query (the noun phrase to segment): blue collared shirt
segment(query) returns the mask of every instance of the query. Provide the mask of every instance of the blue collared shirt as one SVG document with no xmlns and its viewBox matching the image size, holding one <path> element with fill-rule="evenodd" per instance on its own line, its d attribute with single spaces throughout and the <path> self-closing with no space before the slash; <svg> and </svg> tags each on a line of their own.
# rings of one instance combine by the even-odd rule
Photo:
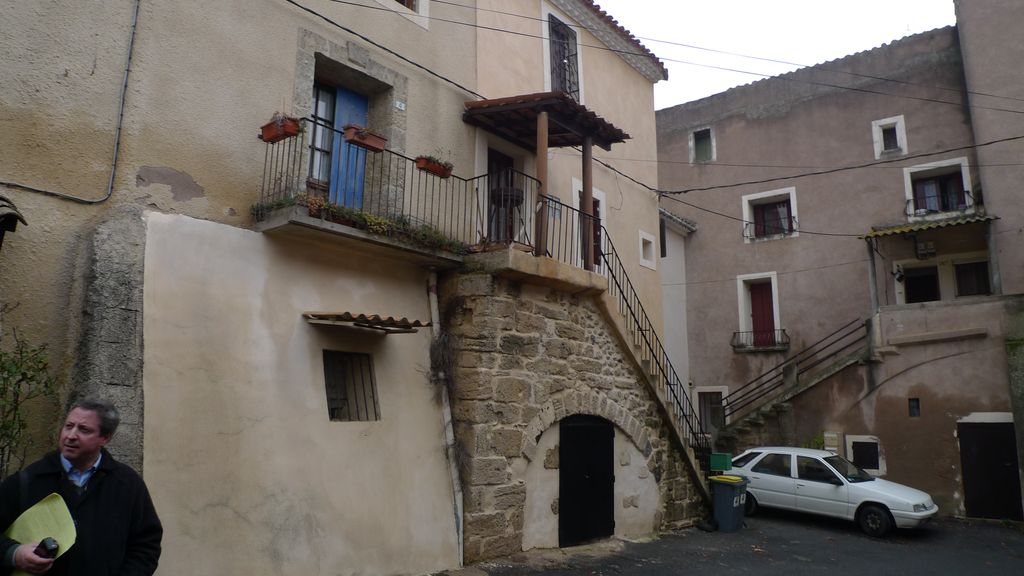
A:
<svg viewBox="0 0 1024 576">
<path fill-rule="evenodd" d="M 102 459 L 102 453 L 100 453 L 95 462 L 89 468 L 84 471 L 80 472 L 73 467 L 72 463 L 60 453 L 60 460 L 63 467 L 69 478 L 76 486 L 81 487 L 85 486 L 97 469 Z"/>
</svg>

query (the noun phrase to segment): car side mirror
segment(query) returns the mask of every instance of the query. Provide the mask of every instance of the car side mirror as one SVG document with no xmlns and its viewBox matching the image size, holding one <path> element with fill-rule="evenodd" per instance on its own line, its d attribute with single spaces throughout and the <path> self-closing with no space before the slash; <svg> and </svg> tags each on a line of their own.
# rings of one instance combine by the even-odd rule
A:
<svg viewBox="0 0 1024 576">
<path fill-rule="evenodd" d="M 834 476 L 832 476 L 828 479 L 828 483 L 832 484 L 836 486 L 842 486 L 844 485 L 843 481 L 838 478 Z"/>
</svg>

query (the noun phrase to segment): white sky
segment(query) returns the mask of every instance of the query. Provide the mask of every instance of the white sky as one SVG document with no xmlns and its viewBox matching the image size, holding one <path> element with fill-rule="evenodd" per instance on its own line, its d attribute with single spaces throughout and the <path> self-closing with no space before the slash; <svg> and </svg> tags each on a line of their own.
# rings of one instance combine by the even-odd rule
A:
<svg viewBox="0 0 1024 576">
<path fill-rule="evenodd" d="M 798 67 L 727 55 L 669 44 L 664 41 L 808 65 L 813 65 L 879 46 L 903 37 L 955 23 L 953 0 L 594 0 L 661 59 L 669 70 L 669 80 L 655 84 L 655 107 L 659 109 L 694 100 L 761 79 L 760 75 L 724 71 L 706 67 L 717 66 L 772 76 L 790 71 Z"/>
</svg>

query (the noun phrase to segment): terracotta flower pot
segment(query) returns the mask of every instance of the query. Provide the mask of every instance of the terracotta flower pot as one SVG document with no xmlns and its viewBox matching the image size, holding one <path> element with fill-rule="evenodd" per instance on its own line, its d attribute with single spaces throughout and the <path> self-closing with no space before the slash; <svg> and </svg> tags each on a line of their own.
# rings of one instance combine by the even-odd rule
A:
<svg viewBox="0 0 1024 576">
<path fill-rule="evenodd" d="M 418 169 L 429 172 L 439 177 L 444 178 L 450 177 L 452 173 L 452 168 L 443 164 L 436 162 L 424 157 L 418 157 L 416 160 L 416 165 Z"/>
<path fill-rule="evenodd" d="M 343 127 L 345 141 L 374 152 L 380 152 L 385 149 L 388 139 L 382 135 L 371 131 L 361 126 L 349 124 Z"/>
<path fill-rule="evenodd" d="M 274 143 L 299 134 L 300 128 L 298 119 L 286 116 L 277 116 L 269 122 L 261 127 L 261 133 L 260 138 L 265 142 L 270 143 Z"/>
</svg>

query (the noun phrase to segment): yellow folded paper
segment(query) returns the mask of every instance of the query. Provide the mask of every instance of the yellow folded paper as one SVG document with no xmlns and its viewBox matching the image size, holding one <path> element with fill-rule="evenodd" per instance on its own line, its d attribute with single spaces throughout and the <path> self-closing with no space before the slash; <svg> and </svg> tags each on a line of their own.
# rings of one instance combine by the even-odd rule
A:
<svg viewBox="0 0 1024 576">
<path fill-rule="evenodd" d="M 62 497 L 56 493 L 51 493 L 20 515 L 10 527 L 5 531 L 5 535 L 12 539 L 22 543 L 38 542 L 47 537 L 53 537 L 59 545 L 56 557 L 63 555 L 74 543 L 76 539 L 76 532 L 73 519 Z M 14 571 L 13 575 L 27 574 L 21 571 Z"/>
</svg>

